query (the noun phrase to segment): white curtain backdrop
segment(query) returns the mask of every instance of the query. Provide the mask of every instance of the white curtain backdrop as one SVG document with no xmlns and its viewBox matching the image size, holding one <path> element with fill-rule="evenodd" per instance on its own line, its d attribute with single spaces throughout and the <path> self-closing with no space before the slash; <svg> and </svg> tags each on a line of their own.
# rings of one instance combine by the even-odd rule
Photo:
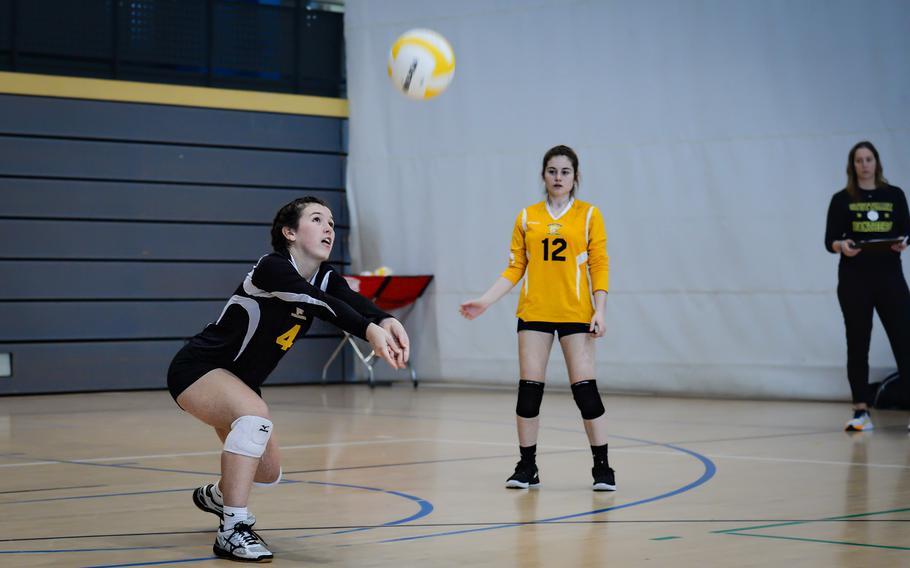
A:
<svg viewBox="0 0 910 568">
<path fill-rule="evenodd" d="M 347 0 L 345 24 L 350 106 L 349 194 L 356 205 L 356 269 L 387 265 L 400 274 L 433 273 L 437 280 L 406 321 L 415 344 L 415 363 L 423 379 L 483 383 L 515 383 L 518 377 L 515 318 L 518 288 L 473 323 L 456 314 L 460 301 L 480 295 L 506 266 L 512 224 L 519 209 L 543 198 L 540 158 L 551 145 L 568 144 L 579 152 L 582 183 L 579 197 L 599 206 L 605 217 L 611 273 L 606 336 L 598 343 L 598 382 L 607 389 L 642 392 L 829 399 L 847 399 L 844 328 L 835 292 L 837 258 L 823 249 L 826 210 L 831 195 L 845 185 L 846 154 L 855 142 L 868 138 L 878 147 L 888 180 L 910 191 L 910 2 L 833 0 L 640 0 L 543 2 L 531 0 Z M 388 49 L 399 34 L 419 26 L 445 34 L 457 53 L 455 79 L 446 93 L 431 101 L 411 102 L 393 89 L 385 72 Z M 888 342 L 877 319 L 870 359 L 874 381 L 895 366 Z M 554 385 L 564 383 L 565 369 L 557 346 L 548 371 Z"/>
</svg>

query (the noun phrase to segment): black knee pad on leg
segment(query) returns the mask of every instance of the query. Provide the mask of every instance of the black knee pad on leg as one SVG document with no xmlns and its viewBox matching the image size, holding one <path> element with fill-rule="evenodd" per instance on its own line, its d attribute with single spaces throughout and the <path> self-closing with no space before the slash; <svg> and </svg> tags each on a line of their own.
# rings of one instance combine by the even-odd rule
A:
<svg viewBox="0 0 910 568">
<path fill-rule="evenodd" d="M 518 397 L 516 408 L 516 414 L 523 418 L 533 418 L 538 416 L 543 394 L 545 384 L 541 382 L 525 380 L 519 380 Z"/>
<path fill-rule="evenodd" d="M 583 419 L 588 420 L 596 419 L 605 413 L 605 409 L 602 403 L 601 398 L 596 385 L 596 380 L 587 380 L 577 382 L 571 385 L 571 388 L 575 402 L 581 412 Z"/>
</svg>

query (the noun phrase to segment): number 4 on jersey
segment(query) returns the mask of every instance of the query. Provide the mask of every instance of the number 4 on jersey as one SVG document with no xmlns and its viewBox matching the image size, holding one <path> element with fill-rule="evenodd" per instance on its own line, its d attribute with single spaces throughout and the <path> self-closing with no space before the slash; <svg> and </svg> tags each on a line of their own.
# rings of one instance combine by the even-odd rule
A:
<svg viewBox="0 0 910 568">
<path fill-rule="evenodd" d="M 285 333 L 276 338 L 276 343 L 281 346 L 282 350 L 286 351 L 292 346 L 295 339 L 299 331 L 301 326 L 298 324 L 296 324 Z"/>
</svg>

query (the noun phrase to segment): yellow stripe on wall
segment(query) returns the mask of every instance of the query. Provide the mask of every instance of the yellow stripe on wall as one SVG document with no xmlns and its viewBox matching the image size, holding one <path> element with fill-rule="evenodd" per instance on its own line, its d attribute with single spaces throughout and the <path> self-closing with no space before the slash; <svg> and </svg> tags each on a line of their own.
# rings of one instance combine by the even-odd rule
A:
<svg viewBox="0 0 910 568">
<path fill-rule="evenodd" d="M 348 103 L 346 99 L 324 97 L 177 85 L 18 73 L 0 72 L 0 93 L 11 94 L 170 105 L 333 117 L 348 118 Z"/>
</svg>

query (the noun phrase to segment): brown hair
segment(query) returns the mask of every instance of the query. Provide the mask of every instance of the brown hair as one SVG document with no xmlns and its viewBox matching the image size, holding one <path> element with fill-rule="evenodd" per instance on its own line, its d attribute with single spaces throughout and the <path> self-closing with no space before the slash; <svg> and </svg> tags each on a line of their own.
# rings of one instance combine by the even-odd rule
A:
<svg viewBox="0 0 910 568">
<path fill-rule="evenodd" d="M 272 224 L 271 233 L 271 241 L 274 252 L 285 252 L 288 247 L 288 243 L 282 231 L 283 227 L 287 227 L 296 230 L 305 207 L 310 204 L 318 204 L 328 208 L 328 204 L 323 200 L 319 198 L 311 196 L 307 196 L 297 199 L 285 205 L 277 212 Z"/>
<path fill-rule="evenodd" d="M 846 171 L 847 175 L 847 184 L 845 188 L 848 193 L 853 200 L 859 199 L 860 192 L 854 160 L 856 152 L 861 148 L 868 149 L 873 155 L 876 161 L 875 176 L 875 184 L 876 188 L 886 185 L 888 181 L 883 175 L 883 170 L 878 151 L 870 141 L 861 141 L 854 145 L 849 152 Z"/>
<path fill-rule="evenodd" d="M 558 145 L 549 149 L 544 155 L 542 163 L 541 177 L 544 177 L 547 165 L 551 158 L 559 156 L 564 156 L 568 158 L 572 164 L 574 171 L 573 189 L 570 193 L 570 197 L 574 197 L 577 188 L 579 183 L 579 161 L 577 155 L 573 149 L 564 145 Z"/>
</svg>

